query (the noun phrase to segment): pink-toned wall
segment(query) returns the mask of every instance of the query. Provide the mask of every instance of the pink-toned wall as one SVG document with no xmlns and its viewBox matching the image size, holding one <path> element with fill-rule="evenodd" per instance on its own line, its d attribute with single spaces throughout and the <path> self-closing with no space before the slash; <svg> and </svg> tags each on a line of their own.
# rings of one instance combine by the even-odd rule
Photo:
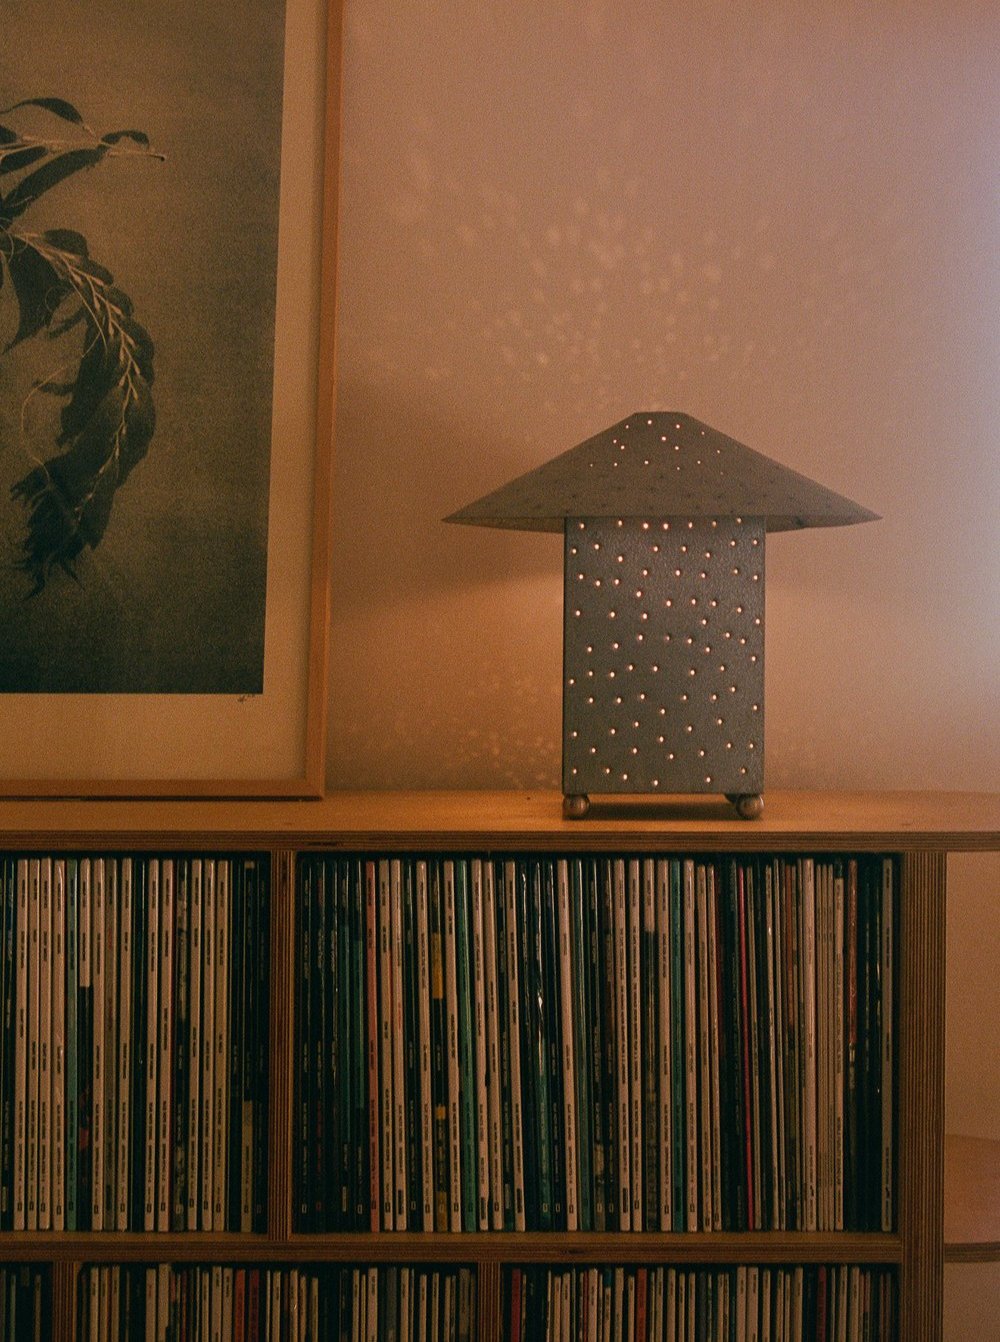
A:
<svg viewBox="0 0 1000 1342">
<path fill-rule="evenodd" d="M 332 787 L 558 786 L 560 721 L 561 551 L 557 538 L 442 526 L 444 514 L 639 408 L 682 409 L 883 514 L 875 525 L 771 538 L 767 558 L 767 785 L 775 787 L 996 789 L 1000 781 L 1000 383 L 999 8 L 985 0 L 722 4 L 715 0 L 543 0 L 520 4 L 455 0 L 347 0 L 329 781 Z M 1000 991 L 993 968 L 1000 945 L 1000 896 L 995 862 L 956 862 L 949 967 L 949 1125 L 1000 1138 Z M 949 1281 L 950 1318 L 961 1319 L 962 1288 Z"/>
</svg>

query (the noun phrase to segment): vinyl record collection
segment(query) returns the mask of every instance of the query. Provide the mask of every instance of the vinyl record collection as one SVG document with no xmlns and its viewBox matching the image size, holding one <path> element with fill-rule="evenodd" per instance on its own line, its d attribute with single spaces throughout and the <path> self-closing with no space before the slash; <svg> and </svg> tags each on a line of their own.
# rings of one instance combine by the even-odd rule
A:
<svg viewBox="0 0 1000 1342">
<path fill-rule="evenodd" d="M 895 1278 L 889 1270 L 846 1265 L 782 1267 L 742 1266 L 728 1267 L 513 1268 L 505 1275 L 502 1337 L 508 1342 L 574 1342 L 580 1338 L 601 1342 L 822 1342 L 883 1342 L 894 1337 Z"/>
<path fill-rule="evenodd" d="M 267 860 L 255 857 L 29 856 L 0 858 L 0 1228 L 31 1231 L 96 1230 L 262 1230 L 265 1225 L 267 1122 L 268 954 Z"/>
<path fill-rule="evenodd" d="M 473 1342 L 477 1335 L 476 1277 L 468 1267 L 433 1268 L 396 1266 L 249 1267 L 160 1265 L 85 1268 L 79 1276 L 77 1342 L 336 1342 Z"/>
<path fill-rule="evenodd" d="M 895 1218 L 894 1018 L 896 866 L 882 857 L 300 856 L 297 866 L 295 1216 L 298 1230 L 893 1230 Z"/>
</svg>

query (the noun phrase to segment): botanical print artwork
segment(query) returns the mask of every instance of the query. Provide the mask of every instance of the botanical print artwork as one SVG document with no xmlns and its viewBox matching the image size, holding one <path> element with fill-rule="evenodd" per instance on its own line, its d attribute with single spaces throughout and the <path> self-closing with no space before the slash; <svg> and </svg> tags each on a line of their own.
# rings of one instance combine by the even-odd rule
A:
<svg viewBox="0 0 1000 1342">
<path fill-rule="evenodd" d="M 97 547 L 108 524 L 116 491 L 145 454 L 154 431 L 153 341 L 134 316 L 131 301 L 107 268 L 89 254 L 87 238 L 70 228 L 32 229 L 31 208 L 44 195 L 77 172 L 96 166 L 107 154 L 149 152 L 149 139 L 142 130 L 118 130 L 100 135 L 87 126 L 77 108 L 61 98 L 27 98 L 0 113 L 8 124 L 0 123 L 0 287 L 6 278 L 17 308 L 17 328 L 2 354 L 33 338 L 49 341 L 51 372 L 37 379 L 19 410 L 22 432 L 29 434 L 34 398 L 48 396 L 62 403 L 54 438 L 56 453 L 31 468 L 11 489 L 27 509 L 27 531 L 16 566 L 31 576 L 33 596 L 41 591 L 54 565 L 74 577 L 74 561 L 84 546 Z M 29 108 L 46 112 L 53 127 L 40 135 L 17 125 Z"/>
<path fill-rule="evenodd" d="M 262 695 L 269 593 L 268 544 L 272 470 L 281 473 L 286 382 L 274 383 L 287 0 L 181 0 L 165 6 L 161 0 L 3 0 L 3 40 L 0 44 L 0 630 L 0 695 Z"/>
</svg>

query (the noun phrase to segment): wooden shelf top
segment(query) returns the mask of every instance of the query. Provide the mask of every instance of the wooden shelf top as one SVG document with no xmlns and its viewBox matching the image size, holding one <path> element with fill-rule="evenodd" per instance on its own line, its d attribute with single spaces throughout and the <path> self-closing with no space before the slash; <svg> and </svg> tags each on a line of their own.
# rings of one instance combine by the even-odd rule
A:
<svg viewBox="0 0 1000 1342">
<path fill-rule="evenodd" d="M 340 792 L 315 800 L 0 800 L 0 842 L 9 847 L 77 846 L 82 847 L 204 846 L 315 847 L 463 848 L 526 849 L 541 847 L 596 851 L 624 846 L 640 838 L 646 848 L 757 851 L 809 847 L 821 850 L 897 848 L 954 851 L 1000 849 L 1000 794 L 947 792 L 826 792 L 782 791 L 765 794 L 764 816 L 754 821 L 740 820 L 722 798 L 596 799 L 586 819 L 564 821 L 558 792 L 412 791 L 408 792 Z"/>
<path fill-rule="evenodd" d="M 945 1138 L 945 1202 L 944 1229 L 946 1262 L 1000 1261 L 1000 1141 L 950 1134 Z"/>
</svg>

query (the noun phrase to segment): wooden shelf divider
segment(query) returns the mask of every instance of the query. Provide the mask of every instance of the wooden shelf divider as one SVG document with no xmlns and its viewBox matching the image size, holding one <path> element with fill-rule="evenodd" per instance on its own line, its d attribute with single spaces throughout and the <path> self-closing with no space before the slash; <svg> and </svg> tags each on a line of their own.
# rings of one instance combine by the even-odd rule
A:
<svg viewBox="0 0 1000 1342">
<path fill-rule="evenodd" d="M 932 852 L 904 853 L 899 916 L 899 1005 L 898 1058 L 898 1182 L 898 1221 L 904 1249 L 900 1275 L 899 1338 L 940 1337 L 943 1326 L 943 1149 L 945 957 L 945 854 Z"/>
</svg>

